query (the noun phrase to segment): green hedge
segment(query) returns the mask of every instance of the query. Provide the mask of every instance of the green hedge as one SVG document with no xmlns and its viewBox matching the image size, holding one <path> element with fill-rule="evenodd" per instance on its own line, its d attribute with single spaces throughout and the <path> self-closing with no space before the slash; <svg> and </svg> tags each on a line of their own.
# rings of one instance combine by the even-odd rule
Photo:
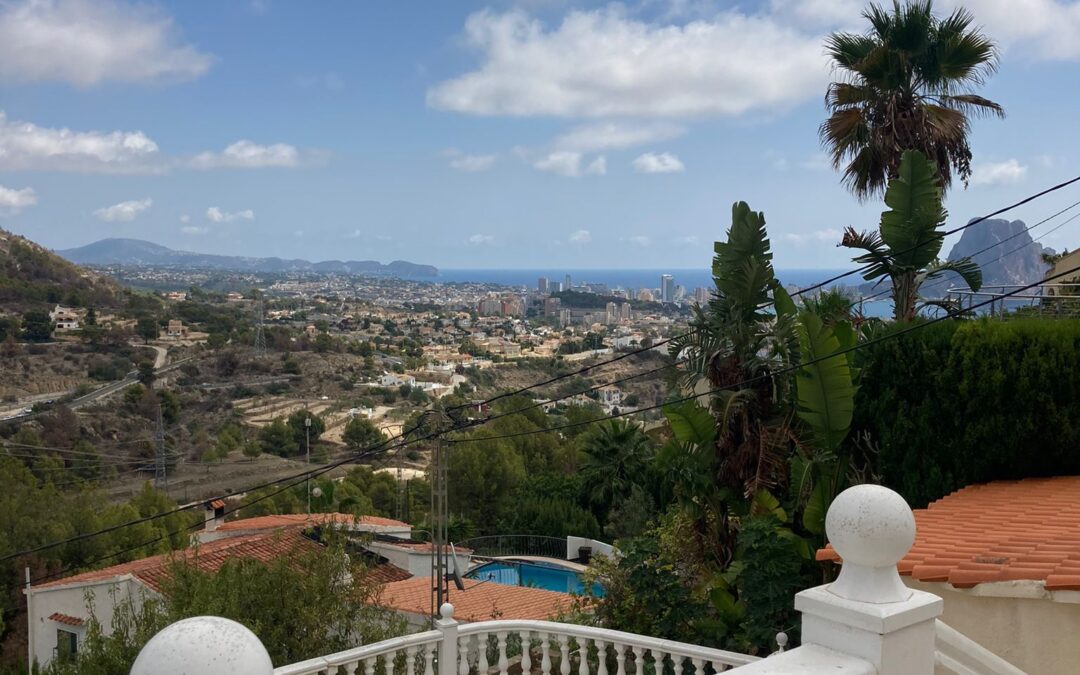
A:
<svg viewBox="0 0 1080 675">
<path fill-rule="evenodd" d="M 866 432 L 879 450 L 876 461 L 883 483 L 901 492 L 913 506 L 922 506 L 966 485 L 993 480 L 1080 473 L 1080 320 L 1031 320 L 1001 321 L 940 322 L 859 351 L 862 370 L 854 427 L 855 432 Z"/>
</svg>

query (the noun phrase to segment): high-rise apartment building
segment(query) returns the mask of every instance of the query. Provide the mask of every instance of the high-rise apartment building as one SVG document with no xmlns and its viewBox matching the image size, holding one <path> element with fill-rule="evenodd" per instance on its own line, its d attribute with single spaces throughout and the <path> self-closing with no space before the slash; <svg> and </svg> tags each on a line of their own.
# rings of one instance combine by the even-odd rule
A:
<svg viewBox="0 0 1080 675">
<path fill-rule="evenodd" d="M 550 298 L 545 299 L 543 304 L 545 316 L 555 316 L 559 314 L 561 307 L 561 302 L 559 298 L 548 297 Z"/>
<path fill-rule="evenodd" d="M 704 287 L 697 287 L 694 292 L 694 302 L 702 307 L 708 303 L 711 294 L 709 289 Z"/>
<path fill-rule="evenodd" d="M 566 274 L 564 278 L 564 282 L 563 289 L 566 290 L 570 290 L 572 287 L 572 280 L 570 274 Z"/>
<path fill-rule="evenodd" d="M 663 303 L 670 303 L 675 301 L 675 285 L 673 275 L 665 274 L 660 277 L 660 301 Z"/>
<path fill-rule="evenodd" d="M 548 279 L 545 277 L 539 277 L 537 287 L 539 293 L 544 294 L 549 292 L 549 288 Z"/>
</svg>

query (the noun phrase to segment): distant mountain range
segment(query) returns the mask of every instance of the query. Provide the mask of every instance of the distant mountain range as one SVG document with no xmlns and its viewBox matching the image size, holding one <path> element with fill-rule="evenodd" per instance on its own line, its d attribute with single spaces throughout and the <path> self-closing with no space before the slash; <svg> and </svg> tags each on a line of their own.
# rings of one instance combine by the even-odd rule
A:
<svg viewBox="0 0 1080 675">
<path fill-rule="evenodd" d="M 439 271 L 434 266 L 417 264 L 400 260 L 385 264 L 373 260 L 357 261 L 332 260 L 317 262 L 295 259 L 230 256 L 179 251 L 144 240 L 121 238 L 107 238 L 81 247 L 57 251 L 58 255 L 78 264 L 179 267 L 266 273 L 300 271 L 404 277 L 436 277 Z"/>
</svg>

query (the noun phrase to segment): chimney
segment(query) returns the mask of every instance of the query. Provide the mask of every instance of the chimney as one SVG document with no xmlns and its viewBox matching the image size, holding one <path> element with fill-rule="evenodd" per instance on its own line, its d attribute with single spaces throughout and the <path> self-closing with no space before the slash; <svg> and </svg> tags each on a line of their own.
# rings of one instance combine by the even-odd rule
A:
<svg viewBox="0 0 1080 675">
<path fill-rule="evenodd" d="M 204 503 L 204 532 L 214 532 L 225 521 L 225 502 L 219 499 Z"/>
</svg>

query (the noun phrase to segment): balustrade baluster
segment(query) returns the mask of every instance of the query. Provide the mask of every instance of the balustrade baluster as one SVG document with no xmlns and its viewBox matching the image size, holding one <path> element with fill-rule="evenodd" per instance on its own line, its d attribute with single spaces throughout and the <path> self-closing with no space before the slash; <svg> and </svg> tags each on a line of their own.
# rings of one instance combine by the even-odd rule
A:
<svg viewBox="0 0 1080 675">
<path fill-rule="evenodd" d="M 489 645 L 489 635 L 485 633 L 477 635 L 477 641 L 478 659 L 477 657 L 479 675 L 487 675 L 489 668 L 489 662 L 487 653 Z"/>
<path fill-rule="evenodd" d="M 548 632 L 539 632 L 542 656 L 541 667 L 542 675 L 551 675 L 551 668 L 550 647 L 549 642 L 550 638 Z"/>
<path fill-rule="evenodd" d="M 352 661 L 344 664 L 346 675 L 356 675 L 361 661 Z"/>
<path fill-rule="evenodd" d="M 578 669 L 578 675 L 589 675 L 589 666 L 588 662 L 589 650 L 589 642 L 588 638 L 580 637 L 582 638 L 577 638 L 579 658 Z"/>
<path fill-rule="evenodd" d="M 608 675 L 607 663 L 608 651 L 606 642 L 602 640 L 596 640 L 597 654 L 598 664 L 597 675 Z"/>
<path fill-rule="evenodd" d="M 703 660 L 700 658 L 692 658 L 691 661 L 693 665 L 694 669 L 694 675 L 706 675 L 703 667 Z"/>
<path fill-rule="evenodd" d="M 424 647 L 424 666 L 423 675 L 434 675 L 434 662 L 435 650 L 436 648 L 434 644 L 431 644 Z"/>
<path fill-rule="evenodd" d="M 570 657 L 569 654 L 569 637 L 565 634 L 559 634 L 558 638 L 560 649 L 560 671 L 561 675 L 570 675 L 571 671 Z"/>
<path fill-rule="evenodd" d="M 376 657 L 370 657 L 364 660 L 364 667 L 366 675 L 374 675 L 375 667 Z"/>
<path fill-rule="evenodd" d="M 458 671 L 459 675 L 469 675 L 470 667 L 468 660 L 468 655 L 470 638 L 467 636 L 459 639 L 459 664 Z"/>
<path fill-rule="evenodd" d="M 416 663 L 417 647 L 415 646 L 406 647 L 405 655 L 406 654 L 404 675 L 416 675 L 416 669 L 417 661 Z"/>
<path fill-rule="evenodd" d="M 520 632 L 521 646 L 521 667 L 522 675 L 530 675 L 532 667 L 531 650 L 531 631 L 525 630 Z"/>
<path fill-rule="evenodd" d="M 654 651 L 650 649 L 649 651 L 652 655 L 652 675 L 664 675 L 664 661 L 667 657 L 667 653 L 663 651 Z"/>
<path fill-rule="evenodd" d="M 497 640 L 499 675 L 507 675 L 508 663 L 506 648 L 507 633 L 505 631 L 501 631 L 496 634 Z"/>
<path fill-rule="evenodd" d="M 612 643 L 616 653 L 617 675 L 626 675 L 625 664 L 626 657 L 625 654 L 625 645 L 617 643 Z"/>
</svg>

